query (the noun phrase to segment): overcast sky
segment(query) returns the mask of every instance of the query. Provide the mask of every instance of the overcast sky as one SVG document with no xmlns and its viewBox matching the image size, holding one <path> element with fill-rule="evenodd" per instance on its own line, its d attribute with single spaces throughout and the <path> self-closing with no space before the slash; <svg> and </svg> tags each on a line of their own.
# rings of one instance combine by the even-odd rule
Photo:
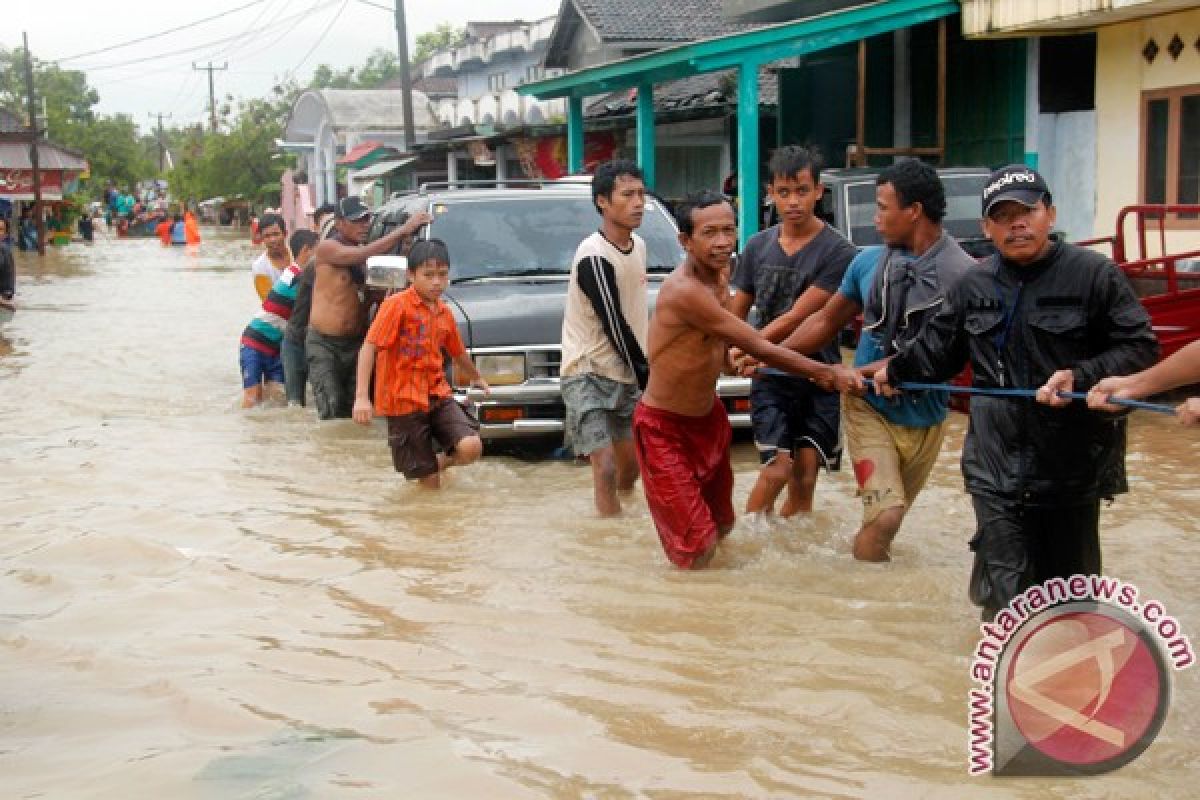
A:
<svg viewBox="0 0 1200 800">
<path fill-rule="evenodd" d="M 8 48 L 21 47 L 21 33 L 28 33 L 32 51 L 39 60 L 59 60 L 64 68 L 83 69 L 100 96 L 99 110 L 103 113 L 127 112 L 147 131 L 156 123 L 149 115 L 163 112 L 165 127 L 207 120 L 208 87 L 207 72 L 193 70 L 192 64 L 228 64 L 228 70 L 214 72 L 218 102 L 227 92 L 237 97 L 264 96 L 278 79 L 291 74 L 304 84 L 319 63 L 342 67 L 362 64 L 373 49 L 379 47 L 394 51 L 397 43 L 391 10 L 393 0 L 217 0 L 189 3 L 125 0 L 115 3 L 75 0 L 21 0 L 5 13 L 5 24 L 0 30 L 0 44 Z M 448 21 L 459 27 L 468 20 L 536 19 L 556 14 L 561 0 L 408 0 L 406 7 L 410 53 L 416 35 Z M 83 54 L 157 34 L 223 13 L 232 12 L 214 20 L 104 53 Z"/>
</svg>

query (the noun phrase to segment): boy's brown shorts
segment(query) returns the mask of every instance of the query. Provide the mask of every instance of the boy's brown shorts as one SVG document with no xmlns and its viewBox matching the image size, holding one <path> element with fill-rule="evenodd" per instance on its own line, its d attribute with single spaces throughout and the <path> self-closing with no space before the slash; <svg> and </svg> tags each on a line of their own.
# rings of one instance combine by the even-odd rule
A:
<svg viewBox="0 0 1200 800">
<path fill-rule="evenodd" d="M 428 411 L 387 417 L 388 429 L 388 441 L 395 469 L 409 480 L 416 480 L 438 473 L 437 455 L 434 446 L 434 439 L 446 453 L 452 453 L 456 445 L 465 438 L 478 435 L 479 425 L 452 397 L 433 401 Z"/>
</svg>

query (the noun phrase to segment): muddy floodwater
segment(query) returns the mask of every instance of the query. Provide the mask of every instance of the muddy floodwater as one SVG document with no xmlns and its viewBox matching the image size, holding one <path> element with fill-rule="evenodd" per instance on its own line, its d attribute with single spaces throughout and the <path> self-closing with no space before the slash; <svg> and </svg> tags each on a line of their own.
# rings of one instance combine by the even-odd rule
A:
<svg viewBox="0 0 1200 800">
<path fill-rule="evenodd" d="M 0 798 L 791 798 L 1184 798 L 1200 786 L 1200 668 L 1174 673 L 1170 711 L 1156 741 L 1140 758 L 1117 772 L 1094 778 L 970 778 L 967 773 L 967 697 L 979 615 L 965 597 L 973 519 L 957 466 L 965 420 L 957 415 L 929 487 L 906 522 L 889 565 L 854 564 L 847 551 L 861 514 L 849 470 L 821 478 L 811 519 L 754 525 L 743 519 L 709 571 L 688 575 L 666 564 L 638 489 L 623 519 L 602 521 L 592 514 L 589 470 L 539 454 L 493 455 L 453 476 L 441 494 L 408 488 L 392 469 L 381 424 L 319 423 L 310 409 L 239 410 L 238 336 L 258 305 L 248 268 L 255 251 L 243 237 L 210 229 L 198 254 L 146 240 L 97 240 L 18 259 L 20 310 L 0 336 Z M 1200 433 L 1141 412 L 1132 420 L 1129 451 L 1132 492 L 1102 513 L 1106 570 L 1158 601 L 1200 645 Z M 735 444 L 736 505 L 743 506 L 758 467 L 752 444 Z"/>
</svg>

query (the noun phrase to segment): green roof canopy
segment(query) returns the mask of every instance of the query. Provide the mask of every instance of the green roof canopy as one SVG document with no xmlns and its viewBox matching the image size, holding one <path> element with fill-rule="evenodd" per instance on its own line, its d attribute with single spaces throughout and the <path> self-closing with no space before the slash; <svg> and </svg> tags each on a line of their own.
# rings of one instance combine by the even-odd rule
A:
<svg viewBox="0 0 1200 800">
<path fill-rule="evenodd" d="M 516 91 L 539 99 L 568 98 L 568 156 L 570 172 L 578 172 L 582 166 L 583 138 L 583 98 L 626 88 L 638 87 L 637 127 L 638 157 L 650 185 L 654 184 L 653 85 L 687 76 L 735 68 L 739 70 L 738 90 L 739 212 L 742 241 L 758 229 L 758 110 L 757 69 L 764 64 L 823 50 L 926 22 L 960 12 L 956 0 L 881 0 L 846 9 L 664 49 L 584 69 L 554 78 L 523 84 Z"/>
</svg>

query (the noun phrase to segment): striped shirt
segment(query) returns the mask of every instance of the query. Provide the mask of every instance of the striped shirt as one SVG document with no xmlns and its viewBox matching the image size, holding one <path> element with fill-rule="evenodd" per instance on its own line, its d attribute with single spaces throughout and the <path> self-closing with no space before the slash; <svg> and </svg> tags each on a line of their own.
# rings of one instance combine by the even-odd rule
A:
<svg viewBox="0 0 1200 800">
<path fill-rule="evenodd" d="M 293 262 L 281 274 L 270 290 L 261 308 L 242 333 L 241 343 L 272 357 L 279 355 L 281 342 L 287 322 L 292 313 L 296 295 L 296 284 L 302 272 L 301 268 Z"/>
<path fill-rule="evenodd" d="M 632 247 L 623 252 L 598 231 L 585 239 L 577 250 L 568 285 L 562 333 L 561 376 L 596 374 L 621 383 L 642 384 L 646 370 L 644 355 L 648 328 L 648 308 L 645 243 L 636 233 L 632 234 Z"/>
</svg>

